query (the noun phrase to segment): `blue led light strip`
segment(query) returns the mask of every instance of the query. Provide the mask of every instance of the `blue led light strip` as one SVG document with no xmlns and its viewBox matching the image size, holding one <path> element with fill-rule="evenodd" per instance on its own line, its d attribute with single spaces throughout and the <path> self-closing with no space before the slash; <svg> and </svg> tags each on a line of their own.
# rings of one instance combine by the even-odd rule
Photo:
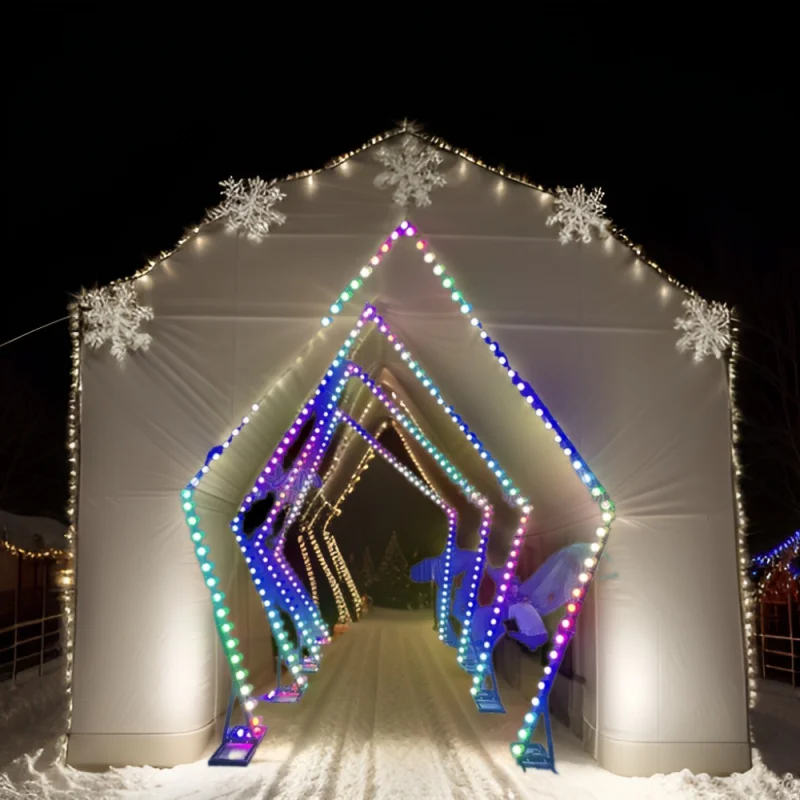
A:
<svg viewBox="0 0 800 800">
<path fill-rule="evenodd" d="M 800 553 L 800 531 L 797 531 L 781 543 L 767 552 L 752 558 L 753 565 L 760 567 L 770 566 L 775 560 L 787 554 L 792 550 Z"/>
</svg>

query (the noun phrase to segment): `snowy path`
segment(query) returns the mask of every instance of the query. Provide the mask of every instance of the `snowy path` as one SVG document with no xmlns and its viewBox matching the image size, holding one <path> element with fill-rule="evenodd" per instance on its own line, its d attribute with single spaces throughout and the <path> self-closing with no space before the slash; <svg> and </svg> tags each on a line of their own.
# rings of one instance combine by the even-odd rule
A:
<svg viewBox="0 0 800 800">
<path fill-rule="evenodd" d="M 396 798 L 463 798 L 519 796 L 521 786 L 489 754 L 474 731 L 466 712 L 476 713 L 468 692 L 470 679 L 454 665 L 453 653 L 442 646 L 433 632 L 429 615 L 383 612 L 354 626 L 342 641 L 342 653 L 333 653 L 322 667 L 336 673 L 325 695 L 309 692 L 302 704 L 310 710 L 304 721 L 305 735 L 295 746 L 270 789 L 279 798 L 373 798 L 390 785 Z M 457 692 L 464 696 L 464 707 L 457 701 Z M 446 669 L 443 656 L 452 664 Z"/>
<path fill-rule="evenodd" d="M 599 769 L 568 732 L 555 727 L 558 774 L 521 771 L 514 763 L 507 748 L 529 703 L 510 688 L 503 692 L 507 715 L 479 715 L 469 695 L 470 678 L 455 664 L 454 652 L 437 641 L 429 613 L 379 611 L 356 625 L 326 649 L 321 672 L 311 677 L 308 693 L 299 704 L 264 707 L 269 733 L 249 768 L 208 768 L 205 760 L 171 769 L 129 768 L 97 774 L 83 773 L 54 763 L 53 728 L 24 731 L 26 755 L 21 755 L 19 738 L 13 748 L 0 747 L 0 800 L 77 800 L 92 797 L 114 800 L 423 800 L 520 800 L 534 798 L 577 800 L 659 800 L 689 798 L 752 800 L 795 800 L 799 795 L 760 767 L 744 775 L 721 780 L 683 774 L 642 779 L 624 779 Z M 40 696 L 15 714 L 15 720 L 54 718 L 41 712 L 49 698 Z M 14 724 L 0 731 L 0 743 L 10 730 L 20 730 Z"/>
</svg>

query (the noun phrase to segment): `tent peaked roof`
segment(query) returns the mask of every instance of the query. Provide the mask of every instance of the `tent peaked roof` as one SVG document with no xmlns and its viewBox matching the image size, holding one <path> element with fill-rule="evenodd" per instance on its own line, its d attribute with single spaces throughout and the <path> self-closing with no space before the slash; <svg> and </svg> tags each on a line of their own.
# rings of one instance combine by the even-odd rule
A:
<svg viewBox="0 0 800 800">
<path fill-rule="evenodd" d="M 556 190 L 545 187 L 528 178 L 525 174 L 513 172 L 500 167 L 492 166 L 463 148 L 455 147 L 441 137 L 424 132 L 416 123 L 405 121 L 394 129 L 390 129 L 372 137 L 361 145 L 328 160 L 323 167 L 295 172 L 273 181 L 279 185 L 314 176 L 342 165 L 358 155 L 401 136 L 412 136 L 434 147 L 458 157 L 502 178 L 552 196 L 556 195 Z M 611 222 L 607 230 L 610 235 L 632 250 L 637 258 L 675 286 L 693 296 L 700 296 L 695 290 L 676 278 L 644 254 L 644 247 L 632 241 L 622 228 Z M 173 248 L 167 251 L 162 251 L 133 275 L 115 280 L 112 284 L 142 278 L 162 262 L 172 256 L 202 231 L 213 220 L 207 219 L 189 227 Z"/>
</svg>

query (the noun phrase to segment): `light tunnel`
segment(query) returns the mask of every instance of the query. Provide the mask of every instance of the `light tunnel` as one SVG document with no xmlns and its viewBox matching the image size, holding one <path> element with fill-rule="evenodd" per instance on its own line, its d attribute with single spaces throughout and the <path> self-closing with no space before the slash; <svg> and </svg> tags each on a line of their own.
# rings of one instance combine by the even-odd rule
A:
<svg viewBox="0 0 800 800">
<path fill-rule="evenodd" d="M 327 641 L 328 633 L 312 600 L 282 554 L 283 537 L 300 512 L 309 487 L 300 472 L 316 470 L 338 422 L 346 422 L 364 437 L 369 434 L 337 408 L 343 388 L 353 376 L 360 378 L 407 431 L 418 440 L 453 483 L 484 509 L 474 567 L 468 577 L 473 598 L 482 576 L 494 508 L 406 415 L 395 406 L 361 367 L 345 360 L 351 349 L 357 349 L 365 327 L 372 324 L 384 337 L 429 395 L 436 399 L 494 476 L 507 504 L 518 509 L 518 522 L 502 568 L 506 582 L 514 575 L 531 507 L 488 450 L 451 404 L 447 404 L 439 390 L 373 305 L 369 303 L 311 399 L 304 406 L 259 477 L 262 483 L 278 465 L 281 456 L 294 442 L 311 411 L 318 415 L 312 434 L 293 466 L 265 521 L 251 542 L 239 530 L 244 515 L 257 497 L 258 485 L 247 497 L 231 524 L 259 594 L 263 597 L 284 663 L 299 685 L 305 685 L 302 646 L 291 647 L 274 606 L 291 615 L 299 638 L 318 663 L 318 648 Z M 602 506 L 605 525 L 597 531 L 599 541 L 592 547 L 597 555 L 587 559 L 586 570 L 574 592 L 575 598 L 552 645 L 545 679 L 539 683 L 539 694 L 533 700 L 534 711 L 526 717 L 511 751 L 520 758 L 538 722 L 538 709 L 543 708 L 559 664 L 574 633 L 577 618 L 613 516 L 613 505 L 568 440 L 563 449 L 592 495 Z M 216 589 L 216 581 L 206 546 L 192 534 L 211 595 L 219 631 L 248 724 L 259 735 L 263 722 L 252 714 L 258 702 L 252 697 L 253 686 L 246 682 L 248 673 L 224 603 L 224 595 Z M 472 693 L 479 696 L 490 669 L 484 672 L 508 586 L 498 580 L 492 605 L 493 617 L 476 648 L 470 638 L 471 611 L 467 610 L 458 644 L 458 661 L 470 672 L 476 672 Z M 272 548 L 265 544 L 296 480 L 303 482 Z M 185 489 L 183 500 L 190 529 L 199 523 L 191 500 L 192 488 Z M 521 391 L 529 388 L 509 366 L 503 352 L 495 356 Z M 532 392 L 527 399 L 540 419 L 547 412 Z M 440 587 L 439 604 L 442 615 L 449 598 L 449 587 Z M 460 293 L 453 291 L 451 297 L 459 303 L 463 314 L 472 309 Z M 494 354 L 498 354 L 498 345 L 481 330 L 481 336 Z M 453 526 L 444 555 L 448 558 L 456 540 Z M 563 444 L 565 437 L 556 427 L 555 441 Z M 548 418 L 544 422 L 548 429 L 554 429 L 554 421 Z M 450 278 L 443 279 L 447 289 L 453 285 Z M 230 444 L 242 429 L 231 436 Z"/>
<path fill-rule="evenodd" d="M 332 390 L 312 421 L 316 441 L 296 454 L 301 471 L 278 482 L 290 501 L 277 510 L 269 529 L 237 543 L 232 525 L 282 440 L 312 415 L 301 414 L 335 360 L 359 365 L 413 427 L 389 415 L 441 498 L 454 505 L 453 471 L 494 509 L 485 555 L 493 566 L 515 564 L 517 576 L 531 575 L 556 552 L 577 542 L 593 548 L 574 599 L 556 623 L 569 622 L 563 641 L 544 654 L 553 682 L 517 672 L 514 686 L 527 698 L 545 700 L 603 769 L 637 776 L 684 769 L 719 774 L 748 768 L 747 687 L 739 598 L 728 375 L 722 360 L 696 364 L 676 351 L 675 321 L 686 292 L 618 236 L 563 246 L 548 222 L 555 195 L 490 170 L 449 147 L 439 147 L 446 184 L 411 221 L 374 182 L 381 172 L 371 145 L 316 172 L 281 182 L 283 225 L 257 242 L 217 221 L 207 222 L 130 280 L 141 304 L 153 308 L 148 352 L 132 354 L 122 369 L 108 353 L 91 353 L 76 317 L 74 328 L 73 506 L 76 523 L 76 584 L 68 759 L 75 766 L 187 763 L 203 755 L 234 687 L 237 702 L 254 703 L 250 688 L 273 680 L 273 637 L 287 674 L 312 683 L 330 632 L 308 587 L 287 563 L 281 537 L 291 513 L 295 529 L 326 518 L 331 510 L 305 481 L 315 470 L 329 499 L 360 462 L 364 441 L 332 427 L 337 409 L 371 432 L 387 412 L 364 382 L 351 379 L 334 402 Z M 333 549 L 330 576 L 355 617 L 356 602 L 331 537 L 303 539 L 307 554 Z M 533 507 L 517 549 L 521 496 Z M 366 303 L 388 330 L 359 321 Z M 497 649 L 506 676 L 510 665 L 507 637 Z M 524 747 L 532 723 L 526 719 L 514 744 Z M 123 616 L 130 624 L 116 638 L 108 633 Z"/>
</svg>

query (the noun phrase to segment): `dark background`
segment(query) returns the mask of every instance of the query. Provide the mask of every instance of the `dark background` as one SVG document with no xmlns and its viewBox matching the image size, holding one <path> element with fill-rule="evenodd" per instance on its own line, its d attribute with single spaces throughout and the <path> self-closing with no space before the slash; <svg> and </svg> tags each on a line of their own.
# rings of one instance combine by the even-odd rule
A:
<svg viewBox="0 0 800 800">
<path fill-rule="evenodd" d="M 218 200 L 218 182 L 230 175 L 274 177 L 318 166 L 406 118 L 490 163 L 525 174 L 545 186 L 603 186 L 610 215 L 659 264 L 706 297 L 736 305 L 745 325 L 740 376 L 746 502 L 752 526 L 751 550 L 759 552 L 800 527 L 800 408 L 798 396 L 800 277 L 796 228 L 797 207 L 796 94 L 790 50 L 748 18 L 742 32 L 718 26 L 703 32 L 682 17 L 668 18 L 654 6 L 646 25 L 629 19 L 630 31 L 595 11 L 554 13 L 533 18 L 470 21 L 462 27 L 409 6 L 382 24 L 370 9 L 309 12 L 302 25 L 282 18 L 279 7 L 255 13 L 243 5 L 219 6 L 205 19 L 197 6 L 183 8 L 180 21 L 124 4 L 104 11 L 91 4 L 31 4 L 6 20 L 4 93 L 7 118 L 4 158 L 5 239 L 0 343 L 64 316 L 70 292 L 131 274 L 162 249 L 167 249 Z M 69 367 L 67 325 L 62 322 L 0 349 L 0 508 L 29 513 L 61 514 L 66 499 L 65 418 Z"/>
</svg>

